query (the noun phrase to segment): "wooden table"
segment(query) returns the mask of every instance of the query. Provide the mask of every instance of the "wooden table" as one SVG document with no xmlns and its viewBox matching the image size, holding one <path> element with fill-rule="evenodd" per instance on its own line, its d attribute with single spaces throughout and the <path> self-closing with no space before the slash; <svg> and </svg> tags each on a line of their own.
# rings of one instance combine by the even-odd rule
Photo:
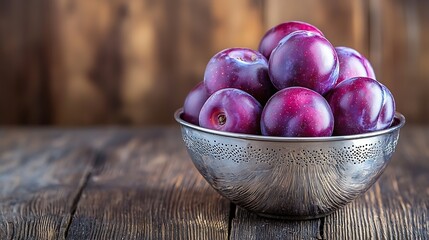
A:
<svg viewBox="0 0 429 240">
<path fill-rule="evenodd" d="M 0 129 L 0 239 L 230 239 L 429 239 L 429 127 L 405 126 L 402 130 L 398 146 L 391 163 L 377 183 L 365 194 L 334 214 L 320 219 L 305 221 L 285 221 L 266 219 L 235 206 L 212 189 L 197 172 L 186 152 L 178 127 L 169 127 L 142 129 L 134 128 L 48 129 Z"/>
</svg>

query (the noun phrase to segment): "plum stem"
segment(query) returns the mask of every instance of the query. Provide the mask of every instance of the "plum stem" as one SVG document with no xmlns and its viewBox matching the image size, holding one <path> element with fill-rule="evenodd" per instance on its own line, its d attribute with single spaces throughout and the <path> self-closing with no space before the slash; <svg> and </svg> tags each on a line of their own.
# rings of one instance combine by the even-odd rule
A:
<svg viewBox="0 0 429 240">
<path fill-rule="evenodd" d="M 222 113 L 223 114 L 219 114 L 217 118 L 218 118 L 218 122 L 220 125 L 224 125 L 226 122 L 226 115 Z"/>
</svg>

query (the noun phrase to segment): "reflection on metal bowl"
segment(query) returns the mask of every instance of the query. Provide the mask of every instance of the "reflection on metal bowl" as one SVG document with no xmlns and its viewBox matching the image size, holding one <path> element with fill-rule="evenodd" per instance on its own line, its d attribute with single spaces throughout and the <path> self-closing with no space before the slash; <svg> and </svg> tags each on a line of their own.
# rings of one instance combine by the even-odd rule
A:
<svg viewBox="0 0 429 240">
<path fill-rule="evenodd" d="M 229 133 L 206 129 L 188 123 L 181 119 L 182 110 L 178 109 L 175 114 L 175 119 L 181 126 L 183 139 L 193 163 L 210 185 L 222 195 L 239 206 L 263 216 L 287 219 L 311 219 L 325 216 L 342 207 L 370 188 L 387 166 L 396 147 L 399 136 L 399 131 L 405 122 L 405 117 L 397 112 L 394 122 L 390 128 L 384 130 L 357 135 L 307 138 L 297 137 L 274 137 Z"/>
</svg>

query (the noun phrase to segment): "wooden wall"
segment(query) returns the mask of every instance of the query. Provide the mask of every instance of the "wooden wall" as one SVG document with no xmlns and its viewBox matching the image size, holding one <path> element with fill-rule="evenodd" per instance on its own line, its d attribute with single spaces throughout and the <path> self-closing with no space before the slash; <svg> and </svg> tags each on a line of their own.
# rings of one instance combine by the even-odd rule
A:
<svg viewBox="0 0 429 240">
<path fill-rule="evenodd" d="M 333 44 L 353 47 L 368 57 L 374 66 L 378 79 L 390 88 L 396 98 L 398 110 L 405 114 L 409 123 L 429 124 L 429 1 L 409 0 L 358 0 L 354 1 L 318 0 L 139 0 L 79 0 L 0 0 L 0 124 L 25 124 L 82 125 L 117 124 L 148 125 L 173 123 L 173 112 L 182 105 L 187 92 L 202 79 L 205 66 L 212 55 L 224 48 L 236 46 L 256 48 L 260 38 L 267 29 L 283 21 L 294 20 L 308 21 L 321 29 Z"/>
</svg>

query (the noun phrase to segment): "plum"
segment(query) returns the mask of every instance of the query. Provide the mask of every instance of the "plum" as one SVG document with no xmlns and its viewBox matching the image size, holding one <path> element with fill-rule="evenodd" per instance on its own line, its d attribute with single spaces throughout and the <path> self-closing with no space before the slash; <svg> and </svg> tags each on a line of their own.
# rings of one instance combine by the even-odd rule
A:
<svg viewBox="0 0 429 240">
<path fill-rule="evenodd" d="M 377 129 L 384 129 L 390 127 L 394 120 L 394 117 L 396 109 L 395 101 L 394 100 L 393 95 L 387 87 L 382 84 L 379 84 L 382 86 L 383 90 L 383 106 L 381 110 L 380 115 L 377 122 Z"/>
<path fill-rule="evenodd" d="M 330 107 L 324 97 L 312 90 L 302 87 L 290 87 L 279 91 L 273 95 L 264 107 L 261 117 L 261 129 L 262 135 L 292 137 L 316 137 L 331 136 L 334 128 L 334 119 Z"/>
<path fill-rule="evenodd" d="M 260 118 L 262 111 L 262 105 L 251 95 L 239 89 L 227 88 L 218 91 L 211 95 L 204 104 L 200 112 L 199 119 L 199 123 L 201 127 L 228 132 L 252 134 L 260 134 Z"/>
<path fill-rule="evenodd" d="M 290 22 L 285 22 L 278 25 L 268 30 L 262 38 L 259 44 L 258 51 L 268 59 L 270 58 L 271 53 L 274 48 L 278 45 L 279 41 L 289 34 L 295 31 L 300 30 L 305 30 L 310 31 L 323 36 L 322 32 L 319 29 L 312 25 L 304 22 L 296 21 L 288 21 Z"/>
<path fill-rule="evenodd" d="M 376 80 L 366 77 L 355 77 L 344 81 L 340 83 L 326 95 L 327 100 L 331 108 L 335 118 L 334 135 L 348 135 L 364 133 L 384 129 L 390 126 L 394 118 L 395 108 L 395 104 L 394 99 L 390 91 L 383 85 Z"/>
<path fill-rule="evenodd" d="M 373 69 L 369 61 L 362 55 L 357 51 L 351 48 L 347 47 L 336 47 L 335 49 L 337 53 L 339 61 L 339 74 L 336 85 L 347 79 L 355 77 L 367 77 L 375 79 L 375 74 Z"/>
<path fill-rule="evenodd" d="M 210 95 L 208 93 L 203 83 L 204 82 L 200 82 L 189 92 L 186 98 L 184 103 L 183 110 L 182 118 L 186 121 L 193 124 L 198 125 L 199 121 L 199 114 L 201 109 L 203 105 Z"/>
<path fill-rule="evenodd" d="M 338 77 L 339 69 L 338 57 L 334 48 L 330 42 L 324 37 L 309 31 L 305 31 L 299 30 L 288 35 L 280 41 L 278 45 L 272 52 L 269 62 L 269 73 L 272 83 L 278 90 L 289 87 L 298 86 L 309 88 L 323 95 L 335 86 Z"/>
<path fill-rule="evenodd" d="M 275 91 L 268 74 L 268 63 L 264 56 L 258 52 L 251 49 L 243 48 L 231 48 L 220 51 L 212 57 L 206 67 L 204 75 L 204 83 L 209 94 L 212 94 L 220 89 L 229 88 L 235 88 L 240 89 L 250 94 L 257 99 L 260 103 L 264 104 Z"/>
</svg>

